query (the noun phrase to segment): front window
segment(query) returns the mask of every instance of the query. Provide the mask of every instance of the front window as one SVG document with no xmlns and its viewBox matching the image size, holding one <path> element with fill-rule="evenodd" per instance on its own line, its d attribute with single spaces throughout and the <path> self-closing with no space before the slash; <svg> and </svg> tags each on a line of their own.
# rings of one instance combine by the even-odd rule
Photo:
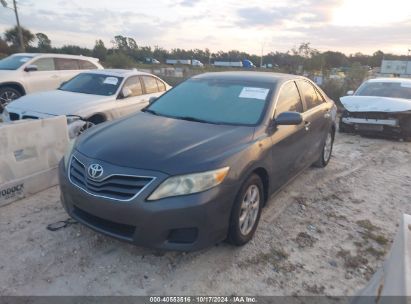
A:
<svg viewBox="0 0 411 304">
<path fill-rule="evenodd" d="M 362 85 L 358 90 L 355 95 L 358 96 L 372 96 L 389 97 L 396 98 L 411 99 L 411 83 L 391 82 L 369 82 Z"/>
<path fill-rule="evenodd" d="M 210 79 L 192 79 L 184 82 L 167 93 L 163 95 L 154 103 L 145 110 L 159 115 L 181 119 L 210 123 L 223 124 L 246 125 L 255 125 L 260 121 L 268 100 L 274 87 L 270 84 Z"/>
<path fill-rule="evenodd" d="M 10 56 L 0 60 L 0 70 L 16 70 L 22 66 L 24 64 L 33 58 L 33 56 L 20 55 L 16 55 L 14 56 Z"/>
<path fill-rule="evenodd" d="M 114 76 L 99 74 L 85 73 L 81 73 L 64 84 L 58 90 L 80 93 L 108 96 L 115 94 L 123 78 Z"/>
</svg>

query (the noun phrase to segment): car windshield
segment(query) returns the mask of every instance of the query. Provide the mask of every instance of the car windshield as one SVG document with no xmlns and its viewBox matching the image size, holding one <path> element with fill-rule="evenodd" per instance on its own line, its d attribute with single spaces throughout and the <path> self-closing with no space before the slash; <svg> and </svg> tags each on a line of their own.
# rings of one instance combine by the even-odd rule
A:
<svg viewBox="0 0 411 304">
<path fill-rule="evenodd" d="M 0 60 L 0 70 L 15 70 L 22 66 L 25 63 L 33 58 L 33 56 L 21 55 L 13 55 L 15 56 L 10 56 Z"/>
<path fill-rule="evenodd" d="M 85 73 L 81 73 L 64 84 L 58 90 L 67 91 L 81 93 L 97 95 L 109 96 L 115 94 L 123 78 L 119 77 L 101 74 Z"/>
<path fill-rule="evenodd" d="M 389 97 L 396 98 L 411 99 L 411 83 L 389 82 L 370 82 L 366 83 L 359 88 L 355 95 L 360 96 L 374 96 Z"/>
<path fill-rule="evenodd" d="M 271 92 L 274 88 L 272 84 L 256 83 L 210 79 L 191 79 L 182 83 L 162 96 L 146 109 L 146 111 L 158 115 L 200 122 L 220 124 L 249 125 L 254 125 L 258 123 L 262 115 Z"/>
</svg>

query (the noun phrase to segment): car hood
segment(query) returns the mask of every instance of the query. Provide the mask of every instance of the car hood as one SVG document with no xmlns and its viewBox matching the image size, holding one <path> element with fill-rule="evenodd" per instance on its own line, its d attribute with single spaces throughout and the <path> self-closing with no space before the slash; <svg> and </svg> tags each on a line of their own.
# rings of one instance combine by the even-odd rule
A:
<svg viewBox="0 0 411 304">
<path fill-rule="evenodd" d="M 351 112 L 396 112 L 411 111 L 411 100 L 406 99 L 385 97 L 369 96 L 348 96 L 340 98 L 341 102 L 347 111 Z"/>
<path fill-rule="evenodd" d="M 104 96 L 71 92 L 57 90 L 49 91 L 36 93 L 23 96 L 11 103 L 6 109 L 18 109 L 24 111 L 34 111 L 40 113 L 45 113 L 53 115 L 60 115 L 75 114 L 86 107 L 90 106 L 97 103 L 112 99 L 112 96 Z"/>
<path fill-rule="evenodd" d="M 211 170 L 227 164 L 227 159 L 236 152 L 246 147 L 253 138 L 254 127 L 218 125 L 194 122 L 169 118 L 141 112 L 127 118 L 97 126 L 79 138 L 76 146 L 76 150 L 90 158 L 111 163 L 118 166 L 157 171 L 172 175 Z"/>
</svg>

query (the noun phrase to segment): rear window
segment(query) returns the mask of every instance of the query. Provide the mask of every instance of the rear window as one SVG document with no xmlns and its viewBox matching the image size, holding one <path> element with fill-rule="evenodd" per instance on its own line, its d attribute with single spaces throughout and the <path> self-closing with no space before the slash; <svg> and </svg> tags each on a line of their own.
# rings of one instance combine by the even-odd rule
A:
<svg viewBox="0 0 411 304">
<path fill-rule="evenodd" d="M 80 70 L 78 60 L 74 59 L 60 58 L 56 58 L 55 61 L 57 70 Z"/>
<path fill-rule="evenodd" d="M 85 70 L 90 70 L 97 69 L 97 66 L 90 62 L 86 60 L 78 60 L 80 67 L 80 69 Z"/>
<path fill-rule="evenodd" d="M 411 99 L 411 84 L 407 83 L 391 82 L 369 82 L 363 84 L 357 91 L 354 95 L 361 96 L 372 96 L 389 97 L 396 98 Z"/>
</svg>

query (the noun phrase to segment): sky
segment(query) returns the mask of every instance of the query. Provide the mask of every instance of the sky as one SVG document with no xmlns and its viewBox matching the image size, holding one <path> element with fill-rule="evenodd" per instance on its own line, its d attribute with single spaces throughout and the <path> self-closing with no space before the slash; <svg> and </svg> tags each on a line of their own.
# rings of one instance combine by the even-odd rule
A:
<svg viewBox="0 0 411 304">
<path fill-rule="evenodd" d="M 86 47 L 93 47 L 96 39 L 102 39 L 107 46 L 111 46 L 111 40 L 116 35 L 133 37 L 139 45 L 159 46 L 165 48 L 203 49 L 208 48 L 212 51 L 235 49 L 255 54 L 266 53 L 272 51 L 286 51 L 304 42 L 310 42 L 311 46 L 322 51 L 330 50 L 343 52 L 347 54 L 359 52 L 370 55 L 377 50 L 399 54 L 406 54 L 411 47 L 411 0 L 277 0 L 273 1 L 261 0 L 134 0 L 18 0 L 21 25 L 35 33 L 42 32 L 48 35 L 54 46 L 61 46 L 65 44 L 74 44 Z M 0 7 L 0 33 L 15 24 L 15 18 L 12 10 Z M 13 0 L 6 0 L 10 5 Z"/>
</svg>

